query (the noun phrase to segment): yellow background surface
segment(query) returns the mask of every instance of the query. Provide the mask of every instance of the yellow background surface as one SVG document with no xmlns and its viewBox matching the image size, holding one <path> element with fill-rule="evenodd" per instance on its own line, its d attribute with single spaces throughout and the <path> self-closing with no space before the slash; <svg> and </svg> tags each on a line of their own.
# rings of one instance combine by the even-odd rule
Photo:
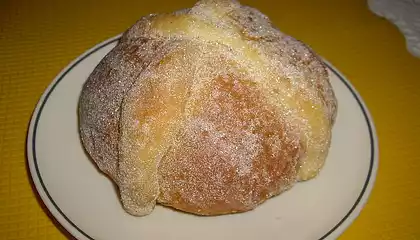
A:
<svg viewBox="0 0 420 240">
<path fill-rule="evenodd" d="M 261 0 L 257 1 L 243 0 L 243 3 L 256 7 L 269 16 L 282 31 L 306 43 L 340 70 L 360 92 L 373 116 L 379 137 L 380 155 L 378 176 L 370 199 L 358 218 L 339 239 L 420 239 L 420 182 L 418 177 L 420 169 L 420 126 L 417 114 L 420 110 L 420 60 L 410 55 L 406 50 L 404 38 L 392 24 L 370 12 L 365 1 L 359 0 L 337 1 L 289 0 L 277 1 Z M 53 0 L 25 1 L 0 0 L 0 239 L 66 239 L 64 235 L 47 215 L 37 200 L 29 182 L 25 161 L 25 144 L 26 132 L 31 114 L 40 96 L 53 79 L 69 62 L 94 45 L 125 30 L 141 16 L 153 12 L 166 12 L 191 6 L 194 0 L 177 1 L 163 0 L 148 1 L 134 0 L 94 0 L 57 1 Z"/>
</svg>

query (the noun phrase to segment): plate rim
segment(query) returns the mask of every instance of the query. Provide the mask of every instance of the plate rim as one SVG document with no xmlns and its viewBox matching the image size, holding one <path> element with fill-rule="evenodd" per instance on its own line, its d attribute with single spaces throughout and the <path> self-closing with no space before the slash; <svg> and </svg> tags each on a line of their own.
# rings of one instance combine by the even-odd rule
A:
<svg viewBox="0 0 420 240">
<path fill-rule="evenodd" d="M 37 103 L 32 115 L 27 133 L 26 144 L 26 158 L 31 178 L 37 194 L 47 208 L 51 215 L 47 213 L 47 215 L 51 216 L 69 233 L 74 237 L 78 239 L 84 238 L 85 239 L 94 240 L 96 239 L 85 232 L 68 218 L 54 201 L 44 183 L 41 176 L 36 157 L 36 134 L 38 123 L 44 107 L 50 95 L 63 78 L 77 65 L 94 53 L 111 44 L 117 41 L 121 38 L 122 34 L 119 34 L 97 44 L 80 55 L 66 66 L 53 80 L 44 91 Z M 356 100 L 361 110 L 366 121 L 369 132 L 371 151 L 369 170 L 360 194 L 353 205 L 342 219 L 318 240 L 324 240 L 330 237 L 334 239 L 342 234 L 353 222 L 359 215 L 366 204 L 371 194 L 376 179 L 379 162 L 379 145 L 375 125 L 372 117 L 363 99 L 356 89 L 344 75 L 328 61 L 321 57 L 322 60 L 326 65 L 346 86 Z"/>
</svg>

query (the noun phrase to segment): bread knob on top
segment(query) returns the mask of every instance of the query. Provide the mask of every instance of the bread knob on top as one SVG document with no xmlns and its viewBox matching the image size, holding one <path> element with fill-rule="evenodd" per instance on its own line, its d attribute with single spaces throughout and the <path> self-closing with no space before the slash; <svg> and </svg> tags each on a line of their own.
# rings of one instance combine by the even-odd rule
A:
<svg viewBox="0 0 420 240">
<path fill-rule="evenodd" d="M 114 49 L 109 52 L 96 67 L 83 86 L 79 103 L 80 136 L 85 149 L 101 171 L 110 177 L 118 187 L 124 209 L 132 215 L 141 216 L 150 214 L 157 203 L 197 215 L 219 215 L 251 210 L 268 199 L 292 187 L 295 182 L 314 178 L 323 166 L 329 150 L 332 129 L 336 115 L 337 104 L 325 65 L 309 47 L 276 29 L 267 17 L 257 10 L 233 0 L 200 0 L 192 8 L 166 14 L 154 14 L 143 17 L 125 32 Z"/>
</svg>

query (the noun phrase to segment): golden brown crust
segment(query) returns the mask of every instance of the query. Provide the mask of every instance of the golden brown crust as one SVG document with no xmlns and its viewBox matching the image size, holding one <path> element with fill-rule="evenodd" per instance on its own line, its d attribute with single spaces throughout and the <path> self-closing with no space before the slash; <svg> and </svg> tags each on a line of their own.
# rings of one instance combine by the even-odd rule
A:
<svg viewBox="0 0 420 240">
<path fill-rule="evenodd" d="M 296 168 L 299 150 L 299 143 L 296 139 L 288 137 L 288 131 L 275 109 L 267 105 L 260 91 L 248 81 L 228 76 L 215 79 L 208 89 L 203 90 L 200 96 L 196 98 L 200 105 L 189 117 L 183 128 L 177 134 L 176 143 L 166 152 L 159 165 L 159 175 L 160 194 L 157 202 L 188 212 L 203 215 L 214 215 L 246 211 L 255 208 L 258 204 L 290 187 L 295 182 L 296 174 Z"/>
<path fill-rule="evenodd" d="M 251 210 L 265 200 L 291 187 L 295 181 L 310 179 L 317 175 L 325 162 L 331 138 L 331 130 L 335 119 L 337 105 L 324 64 L 306 45 L 278 31 L 271 23 L 267 17 L 255 9 L 241 5 L 233 0 L 201 0 L 192 8 L 169 14 L 150 15 L 142 18 L 124 33 L 118 44 L 101 62 L 89 77 L 82 90 L 79 107 L 80 133 L 83 144 L 89 154 L 101 170 L 112 178 L 118 186 L 124 208 L 128 213 L 139 216 L 149 214 L 157 202 L 188 212 L 204 215 L 214 215 Z"/>
</svg>

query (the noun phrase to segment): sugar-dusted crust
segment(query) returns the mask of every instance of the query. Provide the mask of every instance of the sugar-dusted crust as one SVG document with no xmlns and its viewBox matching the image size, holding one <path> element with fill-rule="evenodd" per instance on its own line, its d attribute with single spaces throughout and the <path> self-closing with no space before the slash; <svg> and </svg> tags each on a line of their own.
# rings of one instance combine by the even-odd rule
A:
<svg viewBox="0 0 420 240">
<path fill-rule="evenodd" d="M 306 45 L 282 33 L 272 26 L 268 18 L 255 9 L 240 5 L 237 1 L 223 0 L 201 0 L 192 8 L 169 14 L 150 15 L 142 18 L 125 32 L 119 43 L 97 66 L 84 85 L 80 99 L 79 109 L 81 138 L 86 150 L 101 170 L 112 178 L 120 190 L 123 206 L 130 214 L 142 216 L 150 213 L 157 202 L 184 211 L 202 215 L 217 215 L 251 210 L 266 200 L 293 186 L 296 181 L 309 179 L 317 175 L 327 156 L 331 138 L 331 130 L 335 120 L 337 104 L 324 64 Z"/>
</svg>

